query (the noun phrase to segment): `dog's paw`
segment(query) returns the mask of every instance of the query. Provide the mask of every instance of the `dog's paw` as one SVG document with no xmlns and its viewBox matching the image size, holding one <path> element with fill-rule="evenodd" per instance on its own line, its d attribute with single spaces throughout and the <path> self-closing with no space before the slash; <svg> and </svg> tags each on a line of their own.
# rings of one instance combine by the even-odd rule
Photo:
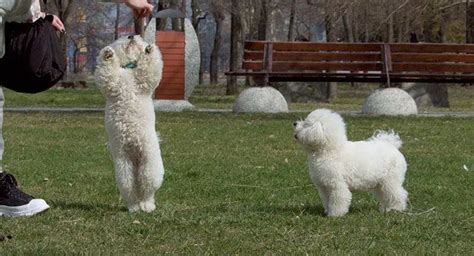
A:
<svg viewBox="0 0 474 256">
<path fill-rule="evenodd" d="M 137 204 L 133 204 L 135 205 L 128 205 L 128 208 L 127 206 L 129 213 L 135 213 L 140 211 L 140 206 Z"/>
<path fill-rule="evenodd" d="M 148 213 L 153 211 L 157 208 L 156 207 L 154 202 L 141 202 L 139 205 L 140 209 L 143 211 Z"/>
<path fill-rule="evenodd" d="M 145 53 L 148 54 L 152 53 L 154 49 L 154 46 L 152 45 L 148 45 L 145 49 Z"/>
<path fill-rule="evenodd" d="M 402 212 L 406 210 L 406 204 L 400 203 L 396 204 L 395 204 L 387 206 L 380 206 L 379 210 L 383 213 L 387 213 L 393 211 L 398 212 Z"/>
<path fill-rule="evenodd" d="M 112 48 L 107 46 L 107 47 L 104 48 L 101 52 L 102 60 L 106 61 L 110 60 L 114 57 L 115 53 L 113 49 Z"/>
<path fill-rule="evenodd" d="M 329 212 L 325 215 L 328 217 L 342 217 L 347 214 L 346 213 L 346 212 Z"/>
</svg>

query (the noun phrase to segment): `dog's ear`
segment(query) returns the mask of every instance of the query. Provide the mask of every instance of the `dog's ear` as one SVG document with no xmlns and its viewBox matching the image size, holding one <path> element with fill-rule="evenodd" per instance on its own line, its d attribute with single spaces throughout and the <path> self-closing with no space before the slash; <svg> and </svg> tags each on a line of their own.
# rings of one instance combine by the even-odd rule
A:
<svg viewBox="0 0 474 256">
<path fill-rule="evenodd" d="M 107 61 L 113 58 L 115 54 L 114 50 L 110 47 L 108 46 L 106 47 L 102 50 L 100 54 L 103 60 L 106 61 Z"/>
<path fill-rule="evenodd" d="M 318 134 L 322 135 L 324 134 L 324 130 L 323 126 L 321 122 L 318 121 L 314 123 L 313 126 L 314 131 Z"/>
</svg>

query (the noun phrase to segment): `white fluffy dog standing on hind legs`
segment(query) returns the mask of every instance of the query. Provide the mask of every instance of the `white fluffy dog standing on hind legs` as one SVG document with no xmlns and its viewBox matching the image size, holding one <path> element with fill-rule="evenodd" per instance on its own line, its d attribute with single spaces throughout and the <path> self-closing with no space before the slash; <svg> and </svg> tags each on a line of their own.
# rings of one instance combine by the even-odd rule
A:
<svg viewBox="0 0 474 256">
<path fill-rule="evenodd" d="M 393 210 L 398 211 L 404 211 L 407 205 L 408 193 L 402 186 L 407 168 L 406 160 L 399 150 L 402 144 L 400 137 L 393 132 L 378 131 L 374 136 L 365 141 L 348 141 L 346 133 L 345 123 L 340 115 L 328 109 L 317 109 L 308 115 L 305 120 L 295 122 L 295 138 L 304 147 L 308 154 L 309 170 L 311 179 L 317 188 L 327 216 L 344 216 L 349 210 L 353 191 L 369 191 L 373 193 L 380 203 L 380 210 L 386 212 Z"/>
<path fill-rule="evenodd" d="M 131 36 L 120 39 L 101 50 L 98 59 L 98 63 L 95 74 L 97 86 L 106 98 L 105 117 L 105 125 L 108 135 L 108 145 L 114 161 L 116 179 L 122 197 L 126 202 L 130 213 L 139 211 L 150 212 L 155 209 L 155 203 L 154 194 L 163 182 L 164 170 L 159 143 L 159 139 L 155 129 L 155 113 L 151 96 L 161 79 L 162 75 L 163 64 L 160 51 L 155 45 L 148 44 L 139 36 Z"/>
</svg>

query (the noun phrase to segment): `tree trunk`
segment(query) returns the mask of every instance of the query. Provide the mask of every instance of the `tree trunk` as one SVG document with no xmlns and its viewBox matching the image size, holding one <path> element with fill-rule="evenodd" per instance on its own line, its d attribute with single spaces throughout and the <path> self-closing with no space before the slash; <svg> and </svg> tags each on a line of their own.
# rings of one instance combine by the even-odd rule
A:
<svg viewBox="0 0 474 256">
<path fill-rule="evenodd" d="M 326 11 L 325 24 L 327 40 L 328 42 L 332 42 L 336 41 L 336 31 L 334 22 L 335 18 L 331 16 L 335 14 L 333 13 L 328 13 L 328 11 L 332 8 L 329 8 L 330 2 L 331 4 L 330 0 L 327 0 L 326 5 Z M 337 98 L 337 82 L 328 82 L 327 85 L 327 100 L 329 101 L 333 99 Z"/>
<path fill-rule="evenodd" d="M 120 4 L 116 4 L 116 16 L 114 30 L 114 40 L 117 40 L 119 38 L 119 34 L 120 18 Z"/>
<path fill-rule="evenodd" d="M 447 41 L 447 24 L 448 16 L 446 12 L 447 11 L 442 11 L 440 16 L 440 20 L 439 35 L 439 39 L 441 43 L 446 43 Z"/>
<path fill-rule="evenodd" d="M 287 37 L 288 41 L 294 41 L 295 37 L 295 26 L 296 4 L 296 0 L 292 0 L 290 12 L 289 23 L 288 35 Z"/>
<path fill-rule="evenodd" d="M 472 0 L 467 0 L 466 5 L 467 10 L 466 11 L 466 43 L 470 43 L 468 44 L 474 43 L 474 1 Z"/>
<path fill-rule="evenodd" d="M 184 26 L 185 25 L 180 23 L 181 19 L 171 19 L 172 29 L 175 31 L 180 31 Z M 170 1 L 170 9 L 173 9 L 181 11 L 180 4 L 179 5 L 178 1 Z"/>
<path fill-rule="evenodd" d="M 231 71 L 235 71 L 239 69 L 241 58 L 240 56 L 242 52 L 242 27 L 241 0 L 232 0 L 231 34 L 231 38 L 229 66 Z M 238 93 L 237 77 L 233 76 L 230 76 L 227 81 L 226 95 L 233 95 Z"/>
<path fill-rule="evenodd" d="M 194 30 L 195 30 L 199 40 L 201 42 L 200 34 L 199 32 L 200 26 L 200 22 L 206 18 L 207 14 L 202 14 L 202 11 L 199 5 L 198 0 L 192 0 L 191 4 L 192 16 L 192 21 Z M 200 65 L 199 76 L 199 84 L 203 84 L 204 80 L 204 51 L 201 51 L 200 61 L 201 61 Z"/>
<path fill-rule="evenodd" d="M 355 41 L 354 37 L 354 33 L 352 25 L 350 21 L 347 13 L 344 13 L 342 17 L 343 25 L 345 33 L 346 40 L 349 42 L 353 42 Z"/>
<path fill-rule="evenodd" d="M 364 42 L 369 42 L 370 40 L 370 26 L 369 12 L 368 8 L 370 8 L 366 5 L 365 4 L 364 13 L 364 24 Z"/>
<path fill-rule="evenodd" d="M 159 31 L 165 30 L 167 21 L 166 19 L 156 19 L 156 30 Z M 161 1 L 160 0 L 157 6 L 157 12 L 158 12 L 167 8 L 167 6 Z"/>
<path fill-rule="evenodd" d="M 267 40 L 267 34 L 268 14 L 268 1 L 270 0 L 263 0 L 261 1 L 260 16 L 258 24 L 258 40 Z"/>
<path fill-rule="evenodd" d="M 216 25 L 216 29 L 214 39 L 214 44 L 213 49 L 211 54 L 210 67 L 210 81 L 213 85 L 214 84 L 218 83 L 218 68 L 219 54 L 222 42 L 222 29 L 223 25 L 224 15 L 220 9 L 216 8 L 213 12 L 213 14 L 215 21 Z"/>
<path fill-rule="evenodd" d="M 387 41 L 389 43 L 393 43 L 394 41 L 394 23 L 393 14 L 389 19 L 387 23 Z"/>
<path fill-rule="evenodd" d="M 411 41 L 410 34 L 410 20 L 409 15 L 405 15 L 404 18 L 404 35 L 403 42 Z"/>
</svg>

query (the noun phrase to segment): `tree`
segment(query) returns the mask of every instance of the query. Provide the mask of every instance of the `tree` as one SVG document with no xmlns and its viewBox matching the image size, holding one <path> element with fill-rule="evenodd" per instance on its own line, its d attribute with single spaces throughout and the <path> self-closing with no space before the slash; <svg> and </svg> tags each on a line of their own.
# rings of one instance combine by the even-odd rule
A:
<svg viewBox="0 0 474 256">
<path fill-rule="evenodd" d="M 332 42 L 337 41 L 336 32 L 336 13 L 335 9 L 336 7 L 333 1 L 329 0 L 326 0 L 325 5 L 325 12 L 326 14 L 325 19 L 325 23 L 327 40 L 328 42 Z M 335 99 L 337 96 L 337 83 L 335 82 L 329 82 L 327 86 L 328 86 L 327 91 L 327 99 L 330 100 Z"/>
<path fill-rule="evenodd" d="M 233 71 L 238 70 L 240 66 L 243 40 L 242 35 L 242 15 L 241 0 L 232 0 L 231 11 L 231 35 L 230 58 L 229 62 L 230 70 Z M 238 93 L 238 89 L 237 78 L 233 76 L 228 78 L 226 92 L 227 95 L 233 95 Z"/>
<path fill-rule="evenodd" d="M 295 38 L 295 26 L 296 4 L 296 0 L 292 0 L 290 10 L 289 22 L 288 29 L 288 35 L 287 40 L 289 41 L 293 41 Z"/>
<path fill-rule="evenodd" d="M 258 25 L 258 40 L 267 40 L 267 35 L 269 16 L 269 11 L 270 1 L 272 0 L 262 0 L 261 2 L 260 15 Z"/>
<path fill-rule="evenodd" d="M 225 17 L 224 11 L 222 7 L 223 7 L 223 3 L 217 0 L 211 1 L 211 6 L 210 11 L 215 21 L 215 27 L 214 44 L 213 49 L 211 54 L 210 71 L 210 83 L 218 83 L 218 79 L 219 71 L 218 67 L 219 55 L 222 44 L 222 36 L 223 24 Z"/>
<path fill-rule="evenodd" d="M 201 22 L 205 21 L 206 17 L 207 17 L 208 13 L 203 11 L 200 6 L 198 0 L 193 0 L 191 1 L 192 21 L 193 27 L 197 34 L 200 42 L 203 40 L 200 36 L 200 35 L 199 31 Z M 204 68 L 205 70 L 204 63 L 204 51 L 201 50 L 201 59 L 199 75 L 199 84 L 202 84 L 204 81 Z"/>
<path fill-rule="evenodd" d="M 466 43 L 470 43 L 470 44 L 474 43 L 474 1 L 472 0 L 466 0 Z"/>
</svg>

